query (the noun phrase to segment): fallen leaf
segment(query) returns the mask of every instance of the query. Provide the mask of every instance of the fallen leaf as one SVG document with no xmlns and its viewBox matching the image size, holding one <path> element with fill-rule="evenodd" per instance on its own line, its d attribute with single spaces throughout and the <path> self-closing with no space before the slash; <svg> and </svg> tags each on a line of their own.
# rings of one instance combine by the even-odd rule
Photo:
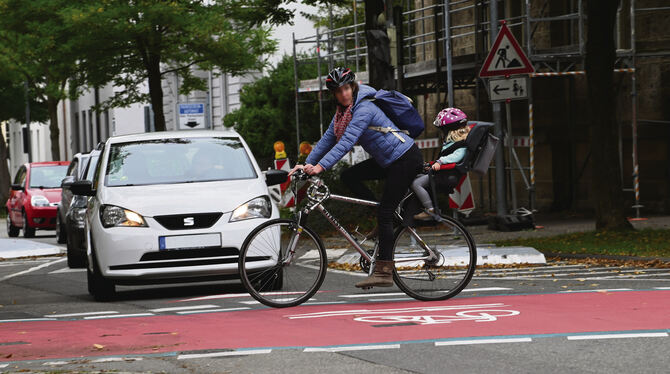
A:
<svg viewBox="0 0 670 374">
<path fill-rule="evenodd" d="M 104 347 L 104 345 L 97 344 L 93 344 L 93 347 L 98 350 L 102 350 Z"/>
</svg>

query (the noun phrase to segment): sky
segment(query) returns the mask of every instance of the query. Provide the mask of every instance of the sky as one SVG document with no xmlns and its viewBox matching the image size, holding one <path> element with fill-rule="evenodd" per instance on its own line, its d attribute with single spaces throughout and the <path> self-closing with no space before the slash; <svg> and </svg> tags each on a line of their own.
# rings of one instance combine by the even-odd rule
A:
<svg viewBox="0 0 670 374">
<path fill-rule="evenodd" d="M 287 54 L 292 55 L 292 33 L 295 33 L 295 37 L 298 38 L 314 35 L 315 31 L 312 22 L 301 16 L 300 12 L 310 13 L 314 14 L 317 13 L 317 8 L 299 3 L 293 3 L 288 6 L 289 9 L 295 9 L 294 25 L 282 25 L 273 30 L 273 38 L 278 41 L 278 49 L 276 53 L 269 57 L 269 61 L 274 65 L 280 60 L 283 54 Z M 298 51 L 305 50 L 309 45 L 305 44 L 303 45 L 298 45 Z"/>
</svg>

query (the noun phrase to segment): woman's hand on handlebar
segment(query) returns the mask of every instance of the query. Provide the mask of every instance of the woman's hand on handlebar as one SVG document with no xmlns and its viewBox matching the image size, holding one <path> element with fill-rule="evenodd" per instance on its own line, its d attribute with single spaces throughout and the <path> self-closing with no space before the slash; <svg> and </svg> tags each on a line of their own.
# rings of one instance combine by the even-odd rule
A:
<svg viewBox="0 0 670 374">
<path fill-rule="evenodd" d="M 439 162 L 435 162 L 432 166 L 432 169 L 435 171 L 439 171 L 441 167 L 441 164 Z"/>
<path fill-rule="evenodd" d="M 289 171 L 288 176 L 290 177 L 298 170 L 302 170 L 304 169 L 304 165 L 299 164 L 297 165 L 296 165 Z"/>
<path fill-rule="evenodd" d="M 306 166 L 305 164 L 304 170 L 307 174 L 312 175 L 316 175 L 324 171 L 323 167 L 320 165 L 319 164 L 315 165 L 307 164 Z"/>
</svg>

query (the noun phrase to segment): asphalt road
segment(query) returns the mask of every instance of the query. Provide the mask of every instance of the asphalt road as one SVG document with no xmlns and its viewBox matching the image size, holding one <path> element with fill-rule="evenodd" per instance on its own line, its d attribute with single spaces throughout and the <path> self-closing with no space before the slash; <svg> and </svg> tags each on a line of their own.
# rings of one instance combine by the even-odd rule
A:
<svg viewBox="0 0 670 374">
<path fill-rule="evenodd" d="M 540 268 L 480 269 L 466 290 L 451 300 L 429 303 L 412 300 L 396 288 L 361 291 L 352 286 L 364 274 L 330 270 L 320 291 L 307 305 L 288 309 L 264 308 L 247 295 L 238 282 L 120 287 L 118 300 L 98 304 L 87 294 L 85 270 L 67 268 L 64 256 L 1 261 L 0 271 L 0 372 L 91 372 L 98 371 L 187 373 L 366 372 L 376 373 L 585 372 L 667 372 L 670 343 L 670 269 L 613 267 L 556 262 Z M 55 245 L 55 236 L 38 232 L 39 240 Z"/>
</svg>

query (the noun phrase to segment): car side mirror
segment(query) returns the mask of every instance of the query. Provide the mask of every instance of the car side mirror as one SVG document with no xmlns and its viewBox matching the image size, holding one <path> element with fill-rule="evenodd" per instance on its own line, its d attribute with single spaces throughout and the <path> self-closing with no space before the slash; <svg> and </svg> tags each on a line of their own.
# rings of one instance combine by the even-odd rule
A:
<svg viewBox="0 0 670 374">
<path fill-rule="evenodd" d="M 92 182 L 87 180 L 81 180 L 79 181 L 75 181 L 70 184 L 70 189 L 74 195 L 89 196 L 94 196 L 95 194 L 92 188 Z"/>
<path fill-rule="evenodd" d="M 267 186 L 271 186 L 279 184 L 286 182 L 286 181 L 288 177 L 288 172 L 284 170 L 270 169 L 272 170 L 268 170 L 265 174 L 266 180 L 266 184 Z"/>
<path fill-rule="evenodd" d="M 18 184 L 11 184 L 11 190 L 18 191 L 23 191 L 24 189 L 24 187 L 22 185 Z"/>
<path fill-rule="evenodd" d="M 62 180 L 61 184 L 61 188 L 70 188 L 70 187 L 74 181 L 74 176 L 67 176 Z"/>
</svg>

